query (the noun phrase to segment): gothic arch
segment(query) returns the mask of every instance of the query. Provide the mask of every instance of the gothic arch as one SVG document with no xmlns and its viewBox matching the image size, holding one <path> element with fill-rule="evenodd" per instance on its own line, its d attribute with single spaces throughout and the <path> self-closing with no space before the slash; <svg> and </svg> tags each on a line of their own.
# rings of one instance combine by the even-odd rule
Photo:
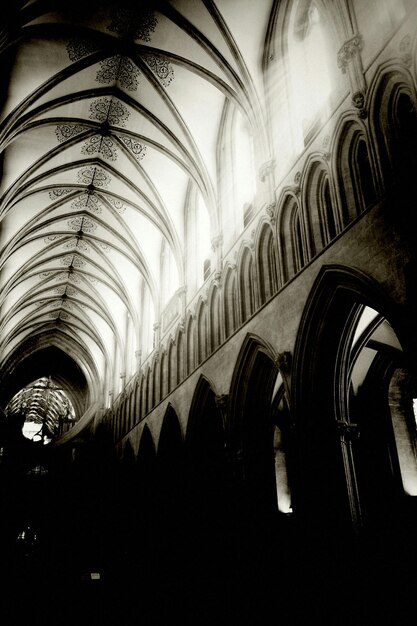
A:
<svg viewBox="0 0 417 626">
<path fill-rule="evenodd" d="M 169 403 L 165 412 L 159 436 L 157 448 L 158 502 L 158 508 L 160 513 L 163 532 L 176 532 L 175 523 L 183 513 L 184 477 L 184 443 L 179 420 L 174 407 Z M 172 525 L 170 529 L 165 526 L 168 519 Z"/>
<path fill-rule="evenodd" d="M 256 244 L 256 253 L 259 282 L 259 298 L 260 304 L 264 304 L 268 300 L 275 294 L 278 289 L 277 268 L 277 263 L 276 244 L 272 228 L 269 223 L 264 222 L 258 232 Z"/>
<path fill-rule="evenodd" d="M 144 526 L 145 532 L 152 529 L 154 523 L 155 511 L 154 505 L 157 486 L 157 481 L 156 450 L 155 443 L 148 425 L 146 423 L 142 430 L 138 448 L 137 461 L 138 490 L 137 497 L 141 513 L 141 522 Z"/>
<path fill-rule="evenodd" d="M 389 188 L 393 181 L 400 182 L 407 179 L 407 173 L 415 167 L 415 144 L 417 133 L 416 110 L 416 94 L 411 77 L 404 69 L 396 66 L 389 65 L 382 67 L 376 76 L 370 90 L 370 128 L 378 154 L 379 174 L 384 188 Z"/>
<path fill-rule="evenodd" d="M 190 408 L 187 424 L 185 441 L 186 447 L 188 486 L 192 507 L 198 507 L 197 514 L 215 516 L 218 508 L 222 503 L 222 497 L 225 487 L 225 436 L 222 413 L 218 405 L 215 393 L 210 383 L 204 376 L 200 376 L 195 389 Z"/>
<path fill-rule="evenodd" d="M 171 392 L 175 387 L 177 383 L 178 374 L 177 369 L 177 361 L 176 346 L 174 340 L 171 338 L 168 343 L 167 358 L 168 369 L 167 376 L 167 381 L 168 385 L 167 392 Z"/>
<path fill-rule="evenodd" d="M 297 197 L 289 193 L 285 193 L 278 212 L 278 218 L 277 223 L 279 247 L 281 257 L 280 259 L 282 271 L 282 283 L 284 284 L 299 272 L 305 264 L 306 258 L 305 254 L 304 231 L 304 224 L 300 214 L 300 210 Z"/>
<path fill-rule="evenodd" d="M 185 438 L 188 445 L 200 445 L 204 446 L 206 439 L 204 433 L 208 430 L 215 428 L 213 432 L 223 431 L 223 426 L 221 413 L 216 404 L 216 395 L 211 384 L 205 376 L 201 375 L 198 380 L 193 396 L 190 407 Z M 212 436 L 217 437 L 217 435 Z"/>
<path fill-rule="evenodd" d="M 225 271 L 224 280 L 224 286 L 223 290 L 224 296 L 224 309 L 225 331 L 226 337 L 229 337 L 237 328 L 239 324 L 239 314 L 237 289 L 236 272 L 230 265 Z"/>
<path fill-rule="evenodd" d="M 350 532 L 352 528 L 358 529 L 362 524 L 361 509 L 368 505 L 358 490 L 355 465 L 355 448 L 352 444 L 353 430 L 351 423 L 353 415 L 351 404 L 348 374 L 352 344 L 365 306 L 380 312 L 397 334 L 400 341 L 406 337 L 404 325 L 405 321 L 390 299 L 377 283 L 360 271 L 340 266 L 327 266 L 322 268 L 313 287 L 301 320 L 294 352 L 292 379 L 292 406 L 295 423 L 299 458 L 304 460 L 297 465 L 296 507 L 312 525 L 313 532 L 334 529 Z M 392 478 L 398 483 L 398 475 Z"/>
<path fill-rule="evenodd" d="M 144 377 L 143 372 L 139 375 L 136 385 L 135 397 L 135 401 L 133 407 L 134 411 L 133 418 L 133 424 L 137 424 L 140 420 L 142 416 L 143 406 L 143 393 L 142 391 L 144 383 Z"/>
<path fill-rule="evenodd" d="M 238 292 L 239 296 L 241 316 L 242 322 L 245 322 L 254 312 L 256 307 L 255 300 L 255 291 L 254 287 L 255 283 L 255 275 L 253 257 L 251 250 L 248 246 L 243 246 L 238 264 L 239 288 Z"/>
<path fill-rule="evenodd" d="M 187 374 L 189 374 L 193 371 L 196 366 L 196 357 L 195 334 L 195 322 L 194 317 L 190 314 L 187 321 L 186 328 L 186 341 L 187 361 L 186 359 L 187 367 Z"/>
<path fill-rule="evenodd" d="M 335 139 L 335 165 L 334 169 L 338 184 L 338 190 L 341 214 L 340 218 L 343 229 L 369 206 L 375 201 L 376 196 L 374 176 L 367 137 L 364 127 L 356 120 L 347 118 L 341 125 Z"/>
<path fill-rule="evenodd" d="M 209 352 L 213 352 L 216 348 L 220 346 L 222 339 L 222 328 L 221 305 L 221 301 L 220 290 L 217 284 L 213 284 L 208 297 L 209 307 L 209 323 L 210 329 L 209 334 L 210 348 Z"/>
<path fill-rule="evenodd" d="M 330 191 L 328 170 L 326 164 L 314 156 L 308 164 L 307 170 L 302 182 L 303 194 L 303 204 L 304 210 L 309 258 L 311 259 L 325 247 L 336 236 L 336 228 L 335 217 L 332 206 Z"/>
<path fill-rule="evenodd" d="M 185 365 L 186 361 L 185 348 L 184 332 L 184 328 L 182 324 L 180 324 L 177 330 L 176 339 L 176 378 L 175 385 L 179 384 L 184 378 L 186 374 Z"/>
<path fill-rule="evenodd" d="M 276 489 L 273 444 L 272 395 L 278 373 L 274 350 L 260 337 L 248 334 L 245 338 L 240 351 L 232 377 L 230 392 L 228 435 L 232 451 L 242 479 L 246 502 L 250 511 L 254 506 L 258 511 L 259 516 L 268 515 L 277 510 Z"/>
<path fill-rule="evenodd" d="M 207 308 L 206 302 L 201 298 L 196 308 L 196 316 L 197 338 L 197 366 L 201 363 L 206 359 L 208 352 L 208 331 Z"/>
</svg>

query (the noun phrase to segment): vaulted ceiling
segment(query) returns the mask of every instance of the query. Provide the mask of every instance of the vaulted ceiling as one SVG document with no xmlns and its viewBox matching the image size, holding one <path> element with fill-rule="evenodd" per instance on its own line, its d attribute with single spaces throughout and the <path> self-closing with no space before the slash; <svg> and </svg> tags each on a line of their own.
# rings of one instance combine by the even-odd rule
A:
<svg viewBox="0 0 417 626">
<path fill-rule="evenodd" d="M 156 321 L 161 311 L 161 251 L 166 247 L 175 262 L 176 285 L 184 285 L 186 201 L 191 189 L 208 215 L 211 238 L 219 233 L 219 210 L 217 144 L 224 106 L 237 107 L 248 120 L 259 137 L 263 133 L 261 65 L 264 44 L 272 1 L 188 0 L 149 2 L 68 2 L 29 0 L 9 8 L 1 36 L 1 73 L 0 146 L 2 170 L 0 188 L 0 383 L 3 408 L 11 393 L 35 379 L 51 375 L 69 389 L 81 372 L 88 384 L 90 401 L 100 399 L 100 383 L 117 357 L 139 349 L 146 301 Z M 65 358 L 50 362 L 39 355 L 53 346 L 72 359 L 74 365 L 68 366 Z M 31 359 L 30 374 L 25 365 Z"/>
</svg>

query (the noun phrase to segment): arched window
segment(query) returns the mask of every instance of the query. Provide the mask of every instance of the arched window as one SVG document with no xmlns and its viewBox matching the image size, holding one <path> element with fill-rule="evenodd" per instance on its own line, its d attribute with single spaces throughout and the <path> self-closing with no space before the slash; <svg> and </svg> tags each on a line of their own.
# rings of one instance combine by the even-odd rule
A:
<svg viewBox="0 0 417 626">
<path fill-rule="evenodd" d="M 300 271 L 304 267 L 305 263 L 305 257 L 303 237 L 302 228 L 302 224 L 299 211 L 297 211 L 293 217 L 294 248 L 295 252 L 296 272 Z"/>
<path fill-rule="evenodd" d="M 247 247 L 242 254 L 239 270 L 240 288 L 241 318 L 243 322 L 252 315 L 255 309 L 254 278 L 254 267 L 252 253 Z"/>
<path fill-rule="evenodd" d="M 231 335 L 236 329 L 238 325 L 238 304 L 237 293 L 236 274 L 230 267 L 227 271 L 224 283 L 224 303 L 225 325 L 225 332 L 227 337 Z"/>
<path fill-rule="evenodd" d="M 291 279 L 305 264 L 304 242 L 303 231 L 298 203 L 295 197 L 291 196 L 287 196 L 283 203 L 283 207 L 280 213 L 280 218 L 278 228 L 280 244 L 282 272 L 282 278 L 284 283 Z"/>
<path fill-rule="evenodd" d="M 176 352 L 177 362 L 177 367 L 176 374 L 177 372 L 176 384 L 179 384 L 183 379 L 185 375 L 185 365 L 184 342 L 184 331 L 180 329 L 177 336 L 177 348 Z"/>
<path fill-rule="evenodd" d="M 161 356 L 160 363 L 159 373 L 160 377 L 160 399 L 163 399 L 167 395 L 168 391 L 168 378 L 169 374 L 168 369 L 168 361 L 167 356 L 165 351 L 163 351 Z"/>
<path fill-rule="evenodd" d="M 215 286 L 212 291 L 210 301 L 210 343 L 211 351 L 215 350 L 219 346 L 221 342 L 221 330 L 220 307 L 220 298 L 219 289 Z"/>
<path fill-rule="evenodd" d="M 168 354 L 168 366 L 169 370 L 168 375 L 168 392 L 172 391 L 175 387 L 177 383 L 177 362 L 176 347 L 174 341 L 171 340 L 169 343 Z"/>
<path fill-rule="evenodd" d="M 260 301 L 262 305 L 265 302 L 276 292 L 278 287 L 277 278 L 277 267 L 275 245 L 272 229 L 267 223 L 262 228 L 259 238 L 257 249 L 258 263 L 259 285 Z"/>
<path fill-rule="evenodd" d="M 337 233 L 336 221 L 331 198 L 329 181 L 327 176 L 324 176 L 320 189 L 320 198 L 322 233 L 322 239 L 325 246 L 336 237 Z"/>
<path fill-rule="evenodd" d="M 194 370 L 195 366 L 195 355 L 194 320 L 191 314 L 188 319 L 187 328 L 187 372 L 190 373 Z"/>
<path fill-rule="evenodd" d="M 305 189 L 304 203 L 307 223 L 307 232 L 309 248 L 309 257 L 312 258 L 324 247 L 325 243 L 323 218 L 325 217 L 322 208 L 322 199 L 321 188 L 323 180 L 326 174 L 324 166 L 321 162 L 315 161 L 310 166 L 304 187 Z"/>
<path fill-rule="evenodd" d="M 142 389 L 144 384 L 144 379 L 142 374 L 137 385 L 136 390 L 134 410 L 134 424 L 138 423 L 142 416 L 142 409 L 143 393 Z"/>
<path fill-rule="evenodd" d="M 153 386 L 152 382 L 153 380 L 151 367 L 148 367 L 148 371 L 147 372 L 145 389 L 146 397 L 146 413 L 150 411 L 153 407 Z"/>
<path fill-rule="evenodd" d="M 375 201 L 376 195 L 366 140 L 361 130 L 353 122 L 346 125 L 341 136 L 339 147 L 338 171 L 340 196 L 342 211 L 342 222 L 345 227 L 363 211 Z"/>
<path fill-rule="evenodd" d="M 160 375 L 159 361 L 157 356 L 153 359 L 152 370 L 152 396 L 151 406 L 152 408 L 159 402 L 160 398 L 160 389 L 159 385 Z"/>
<path fill-rule="evenodd" d="M 392 113 L 393 118 L 391 123 L 394 129 L 394 137 L 393 144 L 391 148 L 391 159 L 394 165 L 396 177 L 399 182 L 404 181 L 408 182 L 410 176 L 415 176 L 417 169 L 417 157 L 416 153 L 417 131 L 417 120 L 416 107 L 408 93 L 401 92 L 397 97 L 395 103 L 395 108 Z"/>
<path fill-rule="evenodd" d="M 198 339 L 197 346 L 197 364 L 200 364 L 207 356 L 208 335 L 207 320 L 207 308 L 205 302 L 201 301 L 198 310 L 196 318 L 197 322 Z"/>
</svg>

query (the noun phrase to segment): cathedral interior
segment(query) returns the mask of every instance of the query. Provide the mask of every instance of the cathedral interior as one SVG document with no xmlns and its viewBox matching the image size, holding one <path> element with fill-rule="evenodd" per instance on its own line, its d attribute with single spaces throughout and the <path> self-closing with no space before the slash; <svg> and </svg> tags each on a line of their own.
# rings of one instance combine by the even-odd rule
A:
<svg viewBox="0 0 417 626">
<path fill-rule="evenodd" d="M 0 624 L 161 626 L 178 621 L 183 624 L 300 625 L 315 619 L 321 625 L 408 625 L 417 610 L 417 258 L 413 216 L 417 184 L 417 0 L 17 0 L 3 6 L 0 27 L 0 510 Z"/>
</svg>

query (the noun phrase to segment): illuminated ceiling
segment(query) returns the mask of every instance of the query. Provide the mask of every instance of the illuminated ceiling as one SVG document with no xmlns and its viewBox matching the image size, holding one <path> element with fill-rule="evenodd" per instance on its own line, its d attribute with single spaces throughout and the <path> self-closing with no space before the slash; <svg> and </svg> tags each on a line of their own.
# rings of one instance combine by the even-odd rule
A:
<svg viewBox="0 0 417 626">
<path fill-rule="evenodd" d="M 161 251 L 167 248 L 175 264 L 173 288 L 180 288 L 185 282 L 185 213 L 190 192 L 207 211 L 211 238 L 219 234 L 217 141 L 225 105 L 238 108 L 261 138 L 263 123 L 260 106 L 262 53 L 272 1 L 185 0 L 151 3 L 95 2 L 65 2 L 34 0 L 14 4 L 1 36 L 2 94 L 0 132 L 2 171 L 0 194 L 0 366 L 8 376 L 39 350 L 53 345 L 69 355 L 83 372 L 89 387 L 90 401 L 102 401 L 103 382 L 134 366 L 135 353 L 142 349 L 144 316 L 148 326 L 158 320 L 166 294 L 162 294 Z M 55 373 L 37 370 L 34 358 L 32 380 Z"/>
</svg>

